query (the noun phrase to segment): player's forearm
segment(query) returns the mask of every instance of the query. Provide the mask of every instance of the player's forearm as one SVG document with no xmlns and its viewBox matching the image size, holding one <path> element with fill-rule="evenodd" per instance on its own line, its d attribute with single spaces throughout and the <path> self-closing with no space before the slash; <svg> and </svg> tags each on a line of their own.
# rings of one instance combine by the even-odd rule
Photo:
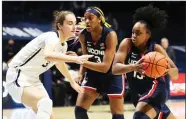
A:
<svg viewBox="0 0 186 119">
<path fill-rule="evenodd" d="M 117 63 L 113 65 L 112 68 L 112 73 L 116 75 L 119 75 L 124 74 L 129 72 L 134 71 L 135 67 L 135 65 L 133 64 L 126 65 L 121 63 Z"/>
<path fill-rule="evenodd" d="M 74 62 L 79 58 L 76 56 L 71 56 L 60 53 L 52 52 L 51 53 L 45 54 L 45 58 L 47 61 L 58 62 L 62 62 L 60 61 L 65 62 Z"/>
<path fill-rule="evenodd" d="M 176 68 L 173 68 L 169 69 L 168 73 L 172 79 L 177 80 L 179 76 L 178 69 Z"/>
<path fill-rule="evenodd" d="M 101 72 L 105 73 L 108 72 L 108 71 L 110 67 L 111 66 L 104 63 L 96 63 L 88 61 L 87 61 L 85 62 L 84 62 L 83 66 L 91 70 L 98 71 L 96 72 Z"/>
<path fill-rule="evenodd" d="M 86 66 L 85 68 L 82 64 L 80 67 L 79 74 L 79 76 L 83 76 L 86 71 Z"/>
<path fill-rule="evenodd" d="M 61 73 L 62 74 L 63 74 L 65 78 L 69 80 L 69 82 L 73 82 L 73 80 L 69 72 L 67 65 L 63 62 L 58 62 L 61 64 L 56 64 L 56 66 Z"/>
</svg>

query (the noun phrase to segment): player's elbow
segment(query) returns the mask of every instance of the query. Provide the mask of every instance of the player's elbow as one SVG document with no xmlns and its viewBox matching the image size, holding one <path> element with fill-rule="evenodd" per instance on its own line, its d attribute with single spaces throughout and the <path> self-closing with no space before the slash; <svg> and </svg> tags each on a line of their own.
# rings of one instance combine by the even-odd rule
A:
<svg viewBox="0 0 186 119">
<path fill-rule="evenodd" d="M 107 65 L 103 67 L 102 71 L 103 73 L 107 73 L 108 72 L 110 67 L 108 66 L 110 65 Z"/>
<path fill-rule="evenodd" d="M 44 53 L 44 56 L 45 60 L 49 61 L 53 58 L 52 57 L 51 53 Z"/>
<path fill-rule="evenodd" d="M 105 73 L 107 73 L 109 69 L 105 68 L 103 68 L 102 72 Z"/>
<path fill-rule="evenodd" d="M 118 74 L 116 69 L 114 64 L 112 67 L 112 74 L 117 75 Z"/>
<path fill-rule="evenodd" d="M 45 58 L 44 56 L 45 60 L 50 61 L 51 57 L 49 56 L 45 56 Z"/>
</svg>

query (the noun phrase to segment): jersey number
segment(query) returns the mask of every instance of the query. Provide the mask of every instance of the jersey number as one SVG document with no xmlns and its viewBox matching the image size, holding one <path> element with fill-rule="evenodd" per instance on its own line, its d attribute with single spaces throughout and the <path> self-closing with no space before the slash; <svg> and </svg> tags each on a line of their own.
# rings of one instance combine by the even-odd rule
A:
<svg viewBox="0 0 186 119">
<path fill-rule="evenodd" d="M 41 66 L 43 67 L 47 67 L 50 62 L 51 61 L 47 61 L 46 63 Z"/>
<path fill-rule="evenodd" d="M 101 63 L 101 58 L 99 56 L 95 56 L 96 61 L 97 63 Z"/>
<path fill-rule="evenodd" d="M 134 76 L 133 74 L 134 78 L 143 79 L 144 76 L 140 74 L 135 71 L 134 72 Z"/>
</svg>

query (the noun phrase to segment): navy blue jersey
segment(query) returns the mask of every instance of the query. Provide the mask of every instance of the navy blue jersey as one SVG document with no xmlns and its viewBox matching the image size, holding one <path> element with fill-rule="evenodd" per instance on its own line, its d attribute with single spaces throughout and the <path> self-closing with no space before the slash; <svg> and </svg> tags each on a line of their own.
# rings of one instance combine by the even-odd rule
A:
<svg viewBox="0 0 186 119">
<path fill-rule="evenodd" d="M 83 35 L 84 33 L 85 39 L 85 43 L 87 50 L 88 54 L 90 55 L 94 55 L 94 57 L 89 59 L 89 61 L 94 62 L 100 63 L 103 62 L 104 52 L 106 49 L 106 41 L 105 43 L 107 35 L 112 31 L 113 31 L 113 29 L 105 27 L 103 27 L 102 34 L 99 40 L 95 43 L 92 38 L 91 33 L 86 31 L 85 29 L 82 33 Z M 87 75 L 94 76 L 108 76 L 108 74 L 111 74 L 111 67 L 107 73 L 105 73 L 99 72 L 88 69 L 87 70 Z"/>
<path fill-rule="evenodd" d="M 130 89 L 133 94 L 144 94 L 142 93 L 146 92 L 151 89 L 151 88 L 153 84 L 154 79 L 146 76 L 144 76 L 139 73 L 135 71 L 131 72 L 130 72 L 125 75 L 128 77 L 126 77 L 129 84 Z M 154 47 L 155 43 L 150 43 L 148 47 L 148 51 L 144 54 L 142 54 L 138 48 L 136 48 L 132 42 L 131 40 L 131 46 L 130 46 L 128 54 L 126 59 L 125 64 L 132 64 L 136 63 L 139 59 L 141 59 L 143 55 L 147 54 L 149 52 L 154 51 Z M 158 83 L 165 83 L 163 77 L 162 79 L 161 77 L 157 79 Z"/>
<path fill-rule="evenodd" d="M 165 103 L 168 98 L 168 93 L 166 89 L 165 82 L 165 81 L 162 77 L 155 79 L 151 78 L 147 76 L 143 76 L 138 73 L 135 71 L 127 73 L 126 72 L 126 77 L 128 82 L 131 93 L 132 103 L 133 101 L 134 106 L 136 106 L 138 102 L 143 101 L 141 102 L 145 102 L 149 104 L 154 108 L 157 113 L 157 118 L 163 114 L 163 118 L 165 118 L 170 114 L 170 110 L 169 109 L 165 104 Z M 154 49 L 155 43 L 149 43 L 149 44 L 147 48 L 148 49 L 146 53 L 144 54 L 141 53 L 139 49 L 135 47 L 133 43 L 131 41 L 131 46 L 130 46 L 128 54 L 126 59 L 125 64 L 133 64 L 137 62 L 141 57 L 149 52 L 154 51 Z"/>
<path fill-rule="evenodd" d="M 82 83 L 82 87 L 83 87 L 87 90 L 93 90 L 98 92 L 99 93 L 108 93 L 106 94 L 110 97 L 123 97 L 124 93 L 124 88 L 125 90 L 124 84 L 125 86 L 124 80 L 122 77 L 122 75 L 113 75 L 111 71 L 111 67 L 110 67 L 108 72 L 106 73 L 98 72 L 87 68 L 87 72 Z M 100 38 L 97 43 L 94 43 L 90 32 L 87 32 L 85 29 L 82 33 L 84 34 L 85 38 L 85 44 L 89 55 L 94 55 L 94 57 L 90 59 L 89 60 L 89 61 L 99 63 L 103 62 L 104 54 L 104 53 L 106 49 L 106 38 L 109 33 L 113 31 L 111 28 L 103 27 L 102 34 Z"/>
</svg>

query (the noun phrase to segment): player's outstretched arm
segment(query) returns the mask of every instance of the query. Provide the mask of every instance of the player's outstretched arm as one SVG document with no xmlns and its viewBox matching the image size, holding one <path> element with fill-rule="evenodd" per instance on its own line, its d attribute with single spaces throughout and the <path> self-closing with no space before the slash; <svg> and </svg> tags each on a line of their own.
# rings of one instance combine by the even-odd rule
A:
<svg viewBox="0 0 186 119">
<path fill-rule="evenodd" d="M 79 64 L 83 64 L 84 62 L 85 61 L 92 57 L 94 56 L 92 55 L 87 55 L 77 56 L 73 56 L 67 55 L 63 53 L 56 52 L 53 50 L 55 46 L 48 44 L 46 44 L 44 52 L 45 58 L 47 61 L 58 62 L 73 62 Z"/>
<path fill-rule="evenodd" d="M 69 80 L 71 87 L 79 93 L 83 93 L 84 91 L 84 89 L 79 86 L 72 78 L 69 72 L 67 65 L 66 66 L 65 62 L 58 62 L 56 65 L 57 69 L 65 76 L 65 78 Z"/>
</svg>

